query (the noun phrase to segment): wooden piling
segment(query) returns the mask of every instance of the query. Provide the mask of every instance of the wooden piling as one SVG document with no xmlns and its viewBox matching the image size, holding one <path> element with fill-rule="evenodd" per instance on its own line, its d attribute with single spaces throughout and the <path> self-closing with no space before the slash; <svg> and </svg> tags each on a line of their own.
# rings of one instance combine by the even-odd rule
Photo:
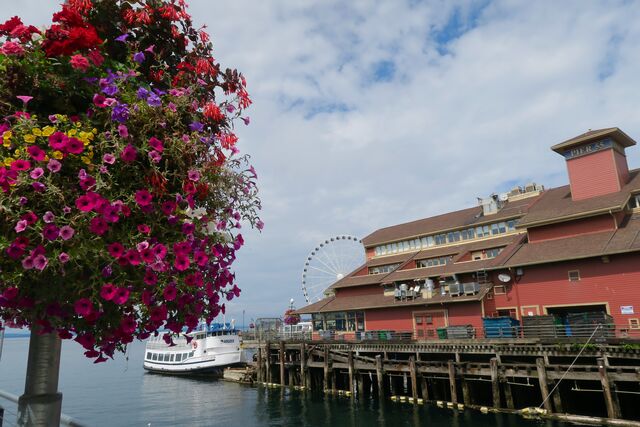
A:
<svg viewBox="0 0 640 427">
<path fill-rule="evenodd" d="M 549 394 L 548 383 L 545 364 L 543 358 L 536 358 L 536 365 L 540 387 L 541 395 L 544 403 L 544 407 L 549 413 L 553 413 L 553 408 L 550 400 L 549 399 Z"/>
<path fill-rule="evenodd" d="M 354 386 L 354 367 L 353 352 L 349 350 L 348 355 L 348 374 L 349 388 L 348 388 L 351 394 L 352 399 L 353 398 L 355 393 Z"/>
<path fill-rule="evenodd" d="M 380 400 L 383 400 L 385 395 L 384 390 L 383 366 L 382 362 L 382 358 L 380 355 L 376 355 L 375 359 L 376 361 L 376 371 L 377 381 L 378 393 Z"/>
<path fill-rule="evenodd" d="M 307 360 L 306 349 L 306 345 L 307 344 L 303 343 L 300 346 L 300 352 L 301 350 L 300 359 L 300 376 L 301 386 L 307 388 L 305 387 L 309 387 L 307 379 L 307 366 L 306 364 Z"/>
<path fill-rule="evenodd" d="M 607 372 L 605 362 L 602 358 L 597 358 L 598 369 L 599 375 L 603 391 L 608 417 L 613 419 L 620 418 L 620 411 L 619 406 L 617 400 L 617 395 L 615 399 L 612 392 L 612 385 Z"/>
<path fill-rule="evenodd" d="M 420 375 L 421 391 L 422 397 L 425 402 L 429 400 L 428 384 L 427 379 L 423 376 L 425 375 Z"/>
<path fill-rule="evenodd" d="M 356 376 L 357 386 L 358 398 L 363 398 L 365 393 L 365 389 L 364 385 L 365 383 L 365 374 L 357 374 Z"/>
<path fill-rule="evenodd" d="M 412 355 L 409 359 L 410 378 L 411 384 L 411 388 L 412 396 L 414 400 L 414 403 L 416 403 L 418 398 L 417 383 L 417 374 L 415 358 Z"/>
<path fill-rule="evenodd" d="M 324 353 L 324 361 L 323 365 L 324 371 L 324 382 L 323 380 L 324 389 L 327 390 L 329 389 L 329 378 L 330 374 L 329 367 L 329 348 L 325 346 Z"/>
<path fill-rule="evenodd" d="M 452 403 L 457 404 L 458 401 L 457 396 L 456 373 L 455 366 L 455 362 L 450 360 L 448 362 L 449 384 L 450 385 L 451 401 Z"/>
<path fill-rule="evenodd" d="M 501 383 L 503 384 L 503 388 L 505 397 L 506 404 L 508 409 L 515 409 L 511 385 L 506 378 L 502 377 L 501 378 Z"/>
<path fill-rule="evenodd" d="M 471 395 L 471 391 L 469 382 L 466 378 L 468 369 L 468 363 L 463 364 L 462 380 L 461 378 L 463 397 L 463 401 L 465 405 L 472 405 L 473 403 Z"/>
<path fill-rule="evenodd" d="M 280 341 L 279 355 L 280 369 L 280 383 L 281 387 L 286 385 L 285 378 L 285 371 L 286 373 L 285 364 L 285 343 L 284 341 Z"/>
<path fill-rule="evenodd" d="M 262 369 L 262 350 L 260 346 L 258 346 L 257 351 L 257 356 L 256 373 L 256 377 L 258 382 L 264 382 L 262 375 L 263 370 Z"/>
<path fill-rule="evenodd" d="M 558 385 L 552 395 L 553 403 L 555 409 L 555 413 L 564 413 L 563 405 L 562 402 L 560 389 L 559 385 Z M 557 385 L 560 382 L 556 382 Z"/>
<path fill-rule="evenodd" d="M 272 379 L 271 358 L 271 344 L 268 340 L 265 345 L 265 349 L 266 377 L 266 382 L 268 383 L 272 383 Z"/>
<path fill-rule="evenodd" d="M 490 361 L 491 380 L 492 384 L 492 391 L 493 405 L 496 409 L 501 407 L 501 402 L 499 382 L 498 373 L 498 362 L 497 358 L 491 358 Z"/>
</svg>

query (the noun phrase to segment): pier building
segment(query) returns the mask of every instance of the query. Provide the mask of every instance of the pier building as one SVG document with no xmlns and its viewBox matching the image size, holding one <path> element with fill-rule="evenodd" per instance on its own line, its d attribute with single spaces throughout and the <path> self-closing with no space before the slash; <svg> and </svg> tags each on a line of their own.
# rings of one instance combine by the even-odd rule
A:
<svg viewBox="0 0 640 427">
<path fill-rule="evenodd" d="M 585 316 L 616 325 L 609 336 L 626 337 L 640 332 L 640 169 L 629 170 L 625 151 L 636 145 L 634 140 L 617 127 L 588 132 L 553 146 L 553 150 L 565 159 L 569 185 L 548 189 L 532 183 L 503 194 L 480 198 L 474 207 L 379 229 L 362 239 L 367 260 L 364 264 L 328 288 L 323 299 L 296 311 L 301 314 L 312 314 L 315 338 L 365 340 L 372 331 L 410 334 L 414 340 L 439 339 L 446 328 L 458 338 L 486 336 L 486 319 L 510 317 L 521 323 L 530 318 L 552 318 L 563 334 L 571 334 L 568 320 L 573 316 Z"/>
</svg>

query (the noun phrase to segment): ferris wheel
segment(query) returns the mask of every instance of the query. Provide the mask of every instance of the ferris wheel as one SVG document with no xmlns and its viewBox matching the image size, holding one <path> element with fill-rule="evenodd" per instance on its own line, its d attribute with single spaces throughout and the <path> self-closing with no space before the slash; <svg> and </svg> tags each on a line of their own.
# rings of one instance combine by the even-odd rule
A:
<svg viewBox="0 0 640 427">
<path fill-rule="evenodd" d="M 339 235 L 330 238 L 318 244 L 309 254 L 305 261 L 302 276 L 302 290 L 307 303 L 319 301 L 323 297 L 325 289 L 351 272 L 365 261 L 361 240 L 353 236 L 347 235 Z"/>
</svg>

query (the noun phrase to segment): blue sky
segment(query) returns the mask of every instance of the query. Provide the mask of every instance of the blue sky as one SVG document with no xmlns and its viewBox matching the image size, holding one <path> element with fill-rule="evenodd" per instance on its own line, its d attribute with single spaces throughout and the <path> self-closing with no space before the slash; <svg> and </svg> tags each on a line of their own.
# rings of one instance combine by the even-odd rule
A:
<svg viewBox="0 0 640 427">
<path fill-rule="evenodd" d="M 477 197 L 534 181 L 550 187 L 567 183 L 564 161 L 548 147 L 590 129 L 618 126 L 634 138 L 640 138 L 640 54 L 640 3 L 620 1 L 469 2 L 465 1 L 321 1 L 312 2 L 229 0 L 191 0 L 191 11 L 197 23 L 207 24 L 214 43 L 215 55 L 224 67 L 236 67 L 246 75 L 254 104 L 250 110 L 251 126 L 239 128 L 240 148 L 251 154 L 259 176 L 265 226 L 262 234 L 245 230 L 246 246 L 240 251 L 235 270 L 243 295 L 229 306 L 230 317 L 247 319 L 283 314 L 290 297 L 302 306 L 301 273 L 308 252 L 331 235 L 348 234 L 364 237 L 375 229 L 474 205 Z M 18 14 L 37 26 L 47 23 L 56 2 L 0 0 L 0 19 Z M 640 168 L 640 147 L 628 149 L 629 167 Z"/>
</svg>

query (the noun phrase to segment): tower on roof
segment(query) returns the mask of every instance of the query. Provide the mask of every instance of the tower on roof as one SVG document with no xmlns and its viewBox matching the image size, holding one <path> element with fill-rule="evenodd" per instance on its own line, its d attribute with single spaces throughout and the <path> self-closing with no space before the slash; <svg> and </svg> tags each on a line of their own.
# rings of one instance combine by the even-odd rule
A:
<svg viewBox="0 0 640 427">
<path fill-rule="evenodd" d="M 629 171 L 625 152 L 625 148 L 636 145 L 635 141 L 617 127 L 603 129 L 592 130 L 551 147 L 552 150 L 562 155 L 566 160 L 571 190 L 572 200 L 577 201 L 620 191 L 629 179 Z"/>
</svg>

